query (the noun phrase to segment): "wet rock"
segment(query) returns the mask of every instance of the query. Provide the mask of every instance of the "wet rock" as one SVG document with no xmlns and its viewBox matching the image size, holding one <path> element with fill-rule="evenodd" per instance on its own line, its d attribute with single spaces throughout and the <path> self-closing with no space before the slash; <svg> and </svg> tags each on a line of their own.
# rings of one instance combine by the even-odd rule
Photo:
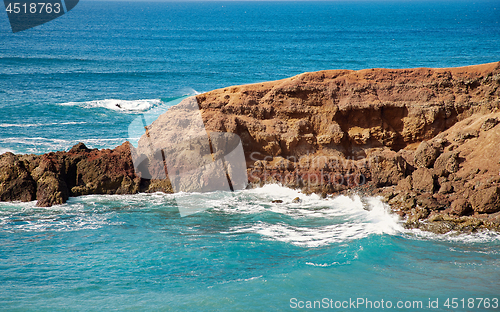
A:
<svg viewBox="0 0 500 312">
<path fill-rule="evenodd" d="M 429 215 L 429 211 L 428 209 L 417 206 L 417 207 L 411 209 L 409 213 L 408 214 L 409 216 L 407 220 L 408 223 L 415 223 L 419 221 L 420 220 L 427 218 Z"/>
<path fill-rule="evenodd" d="M 44 207 L 49 207 L 53 205 L 62 204 L 66 202 L 69 197 L 69 191 L 65 182 L 58 178 L 54 172 L 46 171 L 37 181 L 37 193 L 36 191 L 37 206 Z"/>
<path fill-rule="evenodd" d="M 25 155 L 17 156 L 11 153 L 0 155 L 0 200 L 5 201 L 19 200 L 24 201 L 37 200 L 37 206 L 45 207 L 65 203 L 70 196 L 93 194 L 129 194 L 136 193 L 140 190 L 147 191 L 150 183 L 141 189 L 141 179 L 135 175 L 134 169 L 131 157 L 129 143 L 127 142 L 112 150 L 107 149 L 101 150 L 90 150 L 81 142 L 67 152 L 54 152 L 42 155 Z"/>
<path fill-rule="evenodd" d="M 295 197 L 292 201 L 292 203 L 300 203 L 301 201 L 302 200 L 298 197 Z"/>
<path fill-rule="evenodd" d="M 426 222 L 419 226 L 420 229 L 426 231 L 432 232 L 436 234 L 444 234 L 449 232 L 455 229 L 455 225 L 456 223 L 452 221 L 434 221 L 432 222 Z"/>
<path fill-rule="evenodd" d="M 283 203 L 283 200 L 272 200 L 271 203 Z"/>
<path fill-rule="evenodd" d="M 402 210 L 402 211 L 406 211 L 410 212 L 412 209 L 416 207 L 416 198 L 412 194 L 408 194 L 403 192 L 399 193 L 388 201 L 388 202 L 392 207 L 396 207 Z"/>
</svg>

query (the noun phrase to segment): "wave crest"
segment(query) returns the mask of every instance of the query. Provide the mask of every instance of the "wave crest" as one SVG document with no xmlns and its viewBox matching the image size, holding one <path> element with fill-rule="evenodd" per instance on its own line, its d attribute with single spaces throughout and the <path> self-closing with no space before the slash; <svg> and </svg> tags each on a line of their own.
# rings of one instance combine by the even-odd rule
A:
<svg viewBox="0 0 500 312">
<path fill-rule="evenodd" d="M 148 99 L 132 100 L 110 99 L 106 99 L 102 100 L 96 100 L 80 102 L 69 102 L 57 104 L 63 106 L 79 106 L 85 108 L 104 108 L 116 111 L 135 112 L 141 112 L 146 111 L 150 109 L 163 103 L 161 99 Z"/>
</svg>

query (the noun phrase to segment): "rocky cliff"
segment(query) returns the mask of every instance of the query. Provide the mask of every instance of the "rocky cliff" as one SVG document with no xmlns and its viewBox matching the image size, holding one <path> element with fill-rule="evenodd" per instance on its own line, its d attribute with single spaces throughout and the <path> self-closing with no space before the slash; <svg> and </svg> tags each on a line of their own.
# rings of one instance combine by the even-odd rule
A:
<svg viewBox="0 0 500 312">
<path fill-rule="evenodd" d="M 326 194 L 356 190 L 371 194 L 383 195 L 395 212 L 407 218 L 407 226 L 440 232 L 455 230 L 470 231 L 480 227 L 498 228 L 500 220 L 500 72 L 500 62 L 470 67 L 438 69 L 370 69 L 358 71 L 337 70 L 306 73 L 285 80 L 220 89 L 197 96 L 207 130 L 235 132 L 241 136 L 246 154 L 249 180 L 255 184 L 277 182 L 309 192 Z"/>
<path fill-rule="evenodd" d="M 382 195 L 395 212 L 406 218 L 408 226 L 443 233 L 451 230 L 470 231 L 485 227 L 499 229 L 500 217 L 500 62 L 468 67 L 440 69 L 370 69 L 358 71 L 335 70 L 306 73 L 284 80 L 224 88 L 195 96 L 207 132 L 228 132 L 238 134 L 243 145 L 249 182 L 254 185 L 276 182 L 308 192 L 317 192 L 324 195 L 357 191 L 373 195 Z M 49 205 L 64 202 L 68 196 L 87 194 L 135 193 L 141 191 L 172 191 L 168 181 L 150 181 L 135 172 L 127 143 L 113 150 L 89 150 L 80 144 L 68 152 L 58 152 L 40 156 L 4 154 L 0 156 L 0 200 L 38 200 L 38 205 Z M 170 110 L 149 126 L 148 138 L 162 138 L 167 121 L 179 116 L 180 110 Z M 147 141 L 146 135 L 139 143 Z"/>
</svg>

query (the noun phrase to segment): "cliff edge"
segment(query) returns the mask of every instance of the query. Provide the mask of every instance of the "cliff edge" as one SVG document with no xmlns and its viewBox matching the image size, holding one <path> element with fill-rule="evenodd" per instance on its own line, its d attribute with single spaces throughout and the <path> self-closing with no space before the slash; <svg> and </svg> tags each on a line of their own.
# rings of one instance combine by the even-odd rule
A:
<svg viewBox="0 0 500 312">
<path fill-rule="evenodd" d="M 225 131 L 237 133 L 241 137 L 246 155 L 249 180 L 255 184 L 276 182 L 308 192 L 327 194 L 356 190 L 373 195 L 382 195 L 396 212 L 407 219 L 407 227 L 416 227 L 441 233 L 452 230 L 471 231 L 479 227 L 498 228 L 500 221 L 500 62 L 483 65 L 440 69 L 370 69 L 358 71 L 336 70 L 305 73 L 285 80 L 220 89 L 196 96 L 208 131 Z"/>
</svg>

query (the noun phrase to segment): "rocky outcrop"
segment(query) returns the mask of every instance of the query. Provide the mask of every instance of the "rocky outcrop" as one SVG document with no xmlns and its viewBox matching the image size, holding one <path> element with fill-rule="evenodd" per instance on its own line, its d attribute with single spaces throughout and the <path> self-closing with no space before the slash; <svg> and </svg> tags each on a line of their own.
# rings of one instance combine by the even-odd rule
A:
<svg viewBox="0 0 500 312">
<path fill-rule="evenodd" d="M 135 174 L 134 168 L 131 157 L 130 144 L 126 142 L 113 150 L 105 149 L 101 150 L 89 149 L 81 142 L 67 152 L 55 152 L 42 155 L 15 155 L 11 153 L 0 154 L 0 200 L 5 201 L 26 201 L 37 200 L 37 206 L 45 207 L 64 203 L 71 196 L 94 194 L 131 194 L 139 192 L 156 191 L 172 192 L 168 184 L 142 179 Z"/>
<path fill-rule="evenodd" d="M 171 109 L 147 127 L 149 132 L 138 143 L 150 147 L 166 139 L 165 132 L 171 133 L 168 144 L 180 156 L 176 160 L 183 169 L 214 159 L 214 152 L 198 141 L 181 142 L 188 133 L 176 133 L 176 127 L 185 127 L 200 114 L 200 119 L 193 131 L 213 133 L 226 132 L 237 134 L 242 142 L 249 183 L 255 185 L 278 182 L 290 187 L 299 188 L 305 193 L 316 192 L 325 196 L 354 191 L 383 196 L 395 212 L 406 218 L 407 226 L 442 233 L 452 230 L 473 231 L 482 228 L 500 229 L 500 62 L 475 66 L 441 69 L 370 69 L 358 71 L 335 70 L 306 73 L 284 80 L 224 88 L 198 95 Z M 67 197 L 84 194 L 134 193 L 139 191 L 172 190 L 168 180 L 150 181 L 147 175 L 167 175 L 160 160 L 166 155 L 139 155 L 142 161 L 136 169 L 144 168 L 144 172 L 134 173 L 128 144 L 112 150 L 89 150 L 79 144 L 67 153 L 60 152 L 39 156 L 24 156 L 5 154 L 0 157 L 0 200 L 32 200 L 36 198 L 41 206 L 64 202 Z M 205 152 L 203 159 L 187 157 L 175 150 L 176 146 Z M 195 101 L 196 111 L 185 110 Z"/>
<path fill-rule="evenodd" d="M 500 127 L 483 127 L 493 120 L 500 120 L 500 111 L 496 110 L 488 114 L 475 114 L 459 122 L 430 140 L 422 142 L 415 151 L 414 162 L 420 165 L 403 180 L 393 187 L 376 190 L 376 193 L 384 195 L 391 207 L 401 215 L 407 217 L 409 227 L 421 227 L 425 229 L 440 232 L 447 230 L 463 230 L 470 231 L 479 227 L 498 228 L 500 221 L 500 198 L 499 194 L 500 178 Z M 434 164 L 421 160 L 427 158 L 429 154 L 436 158 Z M 424 150 L 428 150 L 431 145 L 436 149 L 427 154 L 418 152 Z"/>
<path fill-rule="evenodd" d="M 221 89 L 196 96 L 208 131 L 227 131 L 237 133 L 243 141 L 250 183 L 258 184 L 277 182 L 309 192 L 325 194 L 355 190 L 377 195 L 383 195 L 393 209 L 407 220 L 407 226 L 440 232 L 454 230 L 470 231 L 483 227 L 499 229 L 500 220 L 499 187 L 500 178 L 500 62 L 476 66 L 444 69 L 372 69 L 357 71 L 337 70 L 303 74 L 284 80 Z"/>
</svg>

